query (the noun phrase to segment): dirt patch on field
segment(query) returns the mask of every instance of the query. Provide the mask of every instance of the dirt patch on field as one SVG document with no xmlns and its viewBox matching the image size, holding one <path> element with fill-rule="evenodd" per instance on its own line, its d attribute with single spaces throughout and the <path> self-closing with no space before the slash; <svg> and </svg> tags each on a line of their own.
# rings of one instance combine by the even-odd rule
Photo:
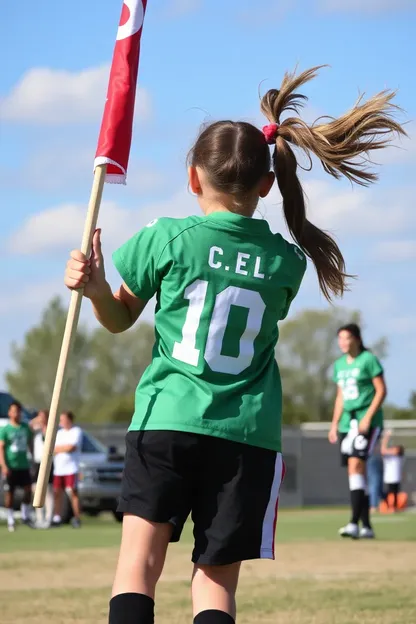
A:
<svg viewBox="0 0 416 624">
<path fill-rule="evenodd" d="M 242 580 L 270 579 L 329 580 L 355 576 L 359 574 L 374 574 L 407 573 L 414 577 L 416 573 L 416 544 L 406 543 L 349 542 L 319 543 L 285 543 L 277 547 L 277 562 L 259 561 L 245 563 L 242 569 Z M 32 590 L 86 587 L 101 588 L 110 587 L 113 578 L 118 552 L 114 549 L 81 549 L 61 552 L 20 552 L 0 555 L 0 587 L 2 591 L 23 589 Z M 191 573 L 190 552 L 189 547 L 179 545 L 170 550 L 163 576 L 163 582 L 181 581 L 188 582 Z"/>
</svg>

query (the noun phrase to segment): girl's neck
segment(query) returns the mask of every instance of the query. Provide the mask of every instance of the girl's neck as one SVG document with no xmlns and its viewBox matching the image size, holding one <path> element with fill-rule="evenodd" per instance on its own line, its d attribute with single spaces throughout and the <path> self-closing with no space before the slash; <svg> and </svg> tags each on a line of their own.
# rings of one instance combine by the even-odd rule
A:
<svg viewBox="0 0 416 624">
<path fill-rule="evenodd" d="M 347 361 L 350 362 L 354 361 L 359 354 L 360 354 L 360 350 L 358 349 L 351 349 L 347 354 Z"/>
<path fill-rule="evenodd" d="M 210 196 L 209 194 L 198 196 L 198 200 L 203 213 L 207 216 L 215 212 L 228 212 L 251 218 L 256 210 L 258 198 L 257 201 L 248 201 L 243 203 L 236 200 L 236 198 L 232 196 L 223 194 L 221 195 L 218 194 Z"/>
</svg>

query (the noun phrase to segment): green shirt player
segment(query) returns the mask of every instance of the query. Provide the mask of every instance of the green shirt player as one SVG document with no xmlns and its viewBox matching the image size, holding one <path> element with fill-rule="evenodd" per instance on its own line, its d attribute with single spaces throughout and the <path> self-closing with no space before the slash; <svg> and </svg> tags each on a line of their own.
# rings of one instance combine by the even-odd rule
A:
<svg viewBox="0 0 416 624">
<path fill-rule="evenodd" d="M 331 443 L 336 443 L 339 436 L 342 462 L 348 469 L 352 511 L 351 520 L 346 526 L 340 529 L 340 536 L 347 537 L 375 538 L 370 521 L 370 506 L 368 493 L 366 489 L 366 469 L 365 462 L 372 453 L 381 433 L 383 425 L 382 405 L 386 395 L 386 388 L 383 375 L 383 369 L 377 357 L 364 347 L 360 329 L 356 324 L 348 324 L 338 330 L 338 343 L 343 354 L 334 364 L 333 379 L 337 386 L 337 393 L 329 439 Z M 358 523 L 361 518 L 363 526 L 359 531 Z"/>
<path fill-rule="evenodd" d="M 30 466 L 28 454 L 32 447 L 32 433 L 28 425 L 21 422 L 21 405 L 17 402 L 13 402 L 8 409 L 9 422 L 0 431 L 0 464 L 3 481 L 3 487 L 5 494 L 5 505 L 7 509 L 7 522 L 9 531 L 13 532 L 15 528 L 14 513 L 14 493 L 16 488 L 23 488 L 23 500 L 21 508 L 21 518 L 23 523 L 31 526 L 30 512 L 31 492 L 31 483 Z"/>
<path fill-rule="evenodd" d="M 297 145 L 321 159 L 327 171 L 356 180 L 369 180 L 368 171 L 350 163 L 355 157 L 373 147 L 381 147 L 387 134 L 379 132 L 400 129 L 390 116 L 389 94 L 359 105 L 341 119 L 310 127 L 292 115 L 280 123 L 283 112 L 293 110 L 302 99 L 293 92 L 315 75 L 316 68 L 298 76 L 286 74 L 280 91 L 272 90 L 265 95 L 260 106 L 271 123 L 261 131 L 247 122 L 218 121 L 203 129 L 189 156 L 189 185 L 198 200 L 203 216 L 180 219 L 157 218 L 114 253 L 114 261 L 124 284 L 113 294 L 105 278 L 99 231 L 95 232 L 91 259 L 76 249 L 68 262 L 64 283 L 70 288 L 83 288 L 100 323 L 113 333 L 124 332 L 136 322 L 149 299 L 156 295 L 155 329 L 156 337 L 152 362 L 137 387 L 134 415 L 126 439 L 126 459 L 119 510 L 124 513 L 122 542 L 110 609 L 110 624 L 153 624 L 155 586 L 162 570 L 169 541 L 177 541 L 190 512 L 194 525 L 193 577 L 192 590 L 195 624 L 233 624 L 235 620 L 235 593 L 242 560 L 274 557 L 274 539 L 280 483 L 284 472 L 281 450 L 281 391 L 279 371 L 274 356 L 279 321 L 285 318 L 302 281 L 308 255 L 315 264 L 323 294 L 342 294 L 346 277 L 341 252 L 331 237 L 307 221 L 303 193 L 296 171 L 296 157 L 290 145 Z M 299 247 L 272 233 L 266 221 L 252 218 L 260 198 L 268 195 L 276 177 L 282 196 L 286 222 Z M 268 145 L 274 146 L 272 159 Z"/>
</svg>

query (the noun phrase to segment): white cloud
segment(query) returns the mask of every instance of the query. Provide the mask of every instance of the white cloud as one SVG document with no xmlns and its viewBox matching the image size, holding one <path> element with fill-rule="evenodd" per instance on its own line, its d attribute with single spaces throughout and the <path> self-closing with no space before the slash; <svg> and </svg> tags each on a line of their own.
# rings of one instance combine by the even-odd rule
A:
<svg viewBox="0 0 416 624">
<path fill-rule="evenodd" d="M 169 0 L 166 4 L 165 10 L 165 14 L 169 17 L 174 17 L 181 16 L 188 13 L 193 12 L 201 8 L 204 0 Z"/>
<path fill-rule="evenodd" d="M 303 0 L 307 4 L 311 4 L 313 8 L 324 12 L 335 13 L 357 13 L 371 15 L 380 14 L 388 12 L 397 12 L 401 10 L 409 9 L 414 10 L 416 6 L 415 0 Z M 276 22 L 281 22 L 286 18 L 289 13 L 302 6 L 300 0 L 268 0 L 259 0 L 255 3 L 249 2 L 243 0 L 240 4 L 240 9 L 237 15 L 241 20 L 253 26 L 264 25 L 264 16 L 266 15 L 269 23 Z M 244 6 L 248 4 L 253 6 Z"/>
<path fill-rule="evenodd" d="M 416 122 L 406 123 L 404 127 L 409 137 L 402 137 L 398 139 L 389 147 L 374 156 L 374 161 L 384 165 L 385 164 L 409 164 L 416 163 Z"/>
<path fill-rule="evenodd" d="M 78 247 L 81 239 L 86 213 L 86 207 L 80 204 L 73 204 L 69 203 L 57 206 L 31 216 L 23 224 L 11 237 L 8 244 L 8 248 L 11 253 L 25 255 L 32 255 Z M 157 216 L 186 217 L 198 210 L 195 200 L 185 190 L 175 195 L 167 201 L 151 204 L 138 210 L 130 210 L 118 206 L 115 202 L 103 201 L 101 206 L 98 224 L 102 229 L 102 236 L 104 244 L 110 248 L 114 249 Z"/>
<path fill-rule="evenodd" d="M 11 238 L 9 242 L 9 250 L 14 253 L 25 255 L 31 255 L 68 248 L 79 247 L 86 215 L 86 207 L 78 204 L 64 204 L 49 209 L 29 217 L 23 225 Z M 129 211 L 120 208 L 113 202 L 104 201 L 101 207 L 99 221 L 104 231 L 108 230 L 112 238 L 117 240 L 123 237 L 127 229 L 130 215 Z"/>
<path fill-rule="evenodd" d="M 409 227 L 416 225 L 416 214 L 412 207 L 414 193 L 412 189 L 390 192 L 383 191 L 377 187 L 366 189 L 354 187 L 328 179 L 326 180 L 311 180 L 304 183 L 304 189 L 307 200 L 307 216 L 317 226 L 334 233 L 339 237 L 349 238 L 377 237 L 383 234 L 399 233 L 408 231 Z M 281 228 L 282 218 L 281 199 L 276 188 L 260 207 L 260 211 L 273 225 L 276 220 L 276 229 Z"/>
<path fill-rule="evenodd" d="M 308 200 L 308 217 L 317 226 L 334 233 L 343 243 L 350 241 L 354 243 L 359 240 L 376 240 L 385 235 L 406 234 L 416 225 L 416 216 L 412 207 L 412 191 L 408 191 L 409 198 L 396 192 L 391 194 L 371 189 L 351 189 L 345 186 L 338 188 L 336 182 L 313 180 L 304 185 Z M 29 217 L 10 239 L 8 247 L 11 252 L 22 254 L 39 254 L 47 251 L 78 246 L 86 213 L 85 205 L 68 203 L 54 207 Z M 198 203 L 187 190 L 181 190 L 167 200 L 150 203 L 139 209 L 131 210 L 118 206 L 115 202 L 103 201 L 100 212 L 99 223 L 103 230 L 103 238 L 113 249 L 155 217 L 159 216 L 183 217 L 199 213 Z M 286 231 L 280 197 L 276 186 L 270 196 L 259 205 L 256 217 L 267 219 L 273 231 Z M 141 182 L 138 175 L 138 187 Z"/>
<path fill-rule="evenodd" d="M 389 11 L 396 11 L 402 9 L 412 9 L 416 8 L 414 0 L 332 0 L 318 0 L 318 4 L 321 9 L 332 12 L 349 12 L 372 13 L 379 13 Z"/>
<path fill-rule="evenodd" d="M 42 281 L 31 281 L 17 288 L 10 287 L 5 290 L 0 300 L 0 316 L 12 312 L 15 314 L 26 313 L 30 310 L 32 314 L 34 310 L 41 310 L 49 300 L 57 294 L 62 294 L 66 291 L 62 279 L 54 278 Z"/>
<path fill-rule="evenodd" d="M 416 260 L 416 239 L 412 240 L 382 241 L 376 244 L 373 250 L 374 257 L 378 260 L 388 262 L 400 262 L 408 260 Z"/>
<path fill-rule="evenodd" d="M 44 68 L 33 68 L 27 71 L 13 88 L 10 93 L 0 100 L 0 118 L 6 121 L 53 125 L 75 124 L 99 121 L 103 112 L 109 76 L 109 63 L 101 66 L 86 69 L 79 72 L 74 72 Z M 136 102 L 136 117 L 143 120 L 150 118 L 152 106 L 150 95 L 145 89 L 139 87 Z"/>
<path fill-rule="evenodd" d="M 269 24 L 273 22 L 281 23 L 294 8 L 294 0 L 279 0 L 279 2 L 267 0 L 258 0 L 254 3 L 250 2 L 241 3 L 236 16 L 244 23 L 254 27 L 264 26 L 265 20 L 265 15 Z"/>
<path fill-rule="evenodd" d="M 22 171 L 16 171 L 16 176 L 30 188 L 42 191 L 52 191 L 79 188 L 85 185 L 92 184 L 94 155 L 93 146 L 76 145 L 63 149 L 58 145 L 53 145 L 41 149 L 30 156 L 29 160 Z M 127 191 L 136 195 L 146 193 L 153 190 L 163 188 L 165 177 L 162 172 L 151 166 L 139 161 L 133 157 L 130 161 L 127 181 L 128 185 Z"/>
</svg>

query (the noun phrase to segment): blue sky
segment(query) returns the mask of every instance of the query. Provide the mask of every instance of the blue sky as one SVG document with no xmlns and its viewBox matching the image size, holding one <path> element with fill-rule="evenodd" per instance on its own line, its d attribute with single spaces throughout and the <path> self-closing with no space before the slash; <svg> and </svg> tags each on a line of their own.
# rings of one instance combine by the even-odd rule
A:
<svg viewBox="0 0 416 624">
<path fill-rule="evenodd" d="M 338 115 L 351 106 L 361 91 L 371 95 L 387 87 L 399 90 L 397 101 L 406 111 L 410 139 L 381 155 L 380 183 L 370 189 L 352 189 L 348 183 L 331 180 L 318 167 L 303 176 L 312 220 L 335 234 L 346 256 L 349 271 L 360 276 L 340 305 L 363 310 L 366 338 L 369 342 L 384 334 L 390 339 L 389 357 L 385 361 L 390 399 L 403 406 L 416 383 L 412 362 L 416 349 L 416 211 L 414 207 L 416 151 L 416 90 L 413 77 L 416 54 L 416 0 L 226 0 L 149 0 L 144 28 L 135 129 L 127 187 L 106 187 L 100 220 L 106 255 L 154 216 L 183 216 L 199 210 L 186 190 L 185 157 L 200 124 L 208 119 L 243 118 L 262 125 L 258 104 L 258 90 L 279 86 L 284 70 L 330 64 L 304 91 L 311 103 L 305 114 L 309 120 L 322 114 Z M 7 55 L 0 77 L 0 200 L 1 204 L 0 255 L 6 270 L 1 274 L 0 378 L 10 365 L 10 340 L 21 341 L 26 330 L 37 321 L 44 305 L 56 292 L 69 299 L 61 283 L 67 252 L 80 243 L 85 209 L 91 186 L 93 161 L 121 4 L 119 0 L 62 3 L 50 0 L 22 1 L 4 6 L 0 37 Z M 326 305 L 319 293 L 314 271 L 310 266 L 303 289 L 292 310 Z M 276 191 L 259 209 L 276 230 L 284 228 Z M 115 287 L 118 279 L 107 261 L 110 280 Z M 83 319 L 92 323 L 88 307 L 84 306 Z"/>
</svg>

